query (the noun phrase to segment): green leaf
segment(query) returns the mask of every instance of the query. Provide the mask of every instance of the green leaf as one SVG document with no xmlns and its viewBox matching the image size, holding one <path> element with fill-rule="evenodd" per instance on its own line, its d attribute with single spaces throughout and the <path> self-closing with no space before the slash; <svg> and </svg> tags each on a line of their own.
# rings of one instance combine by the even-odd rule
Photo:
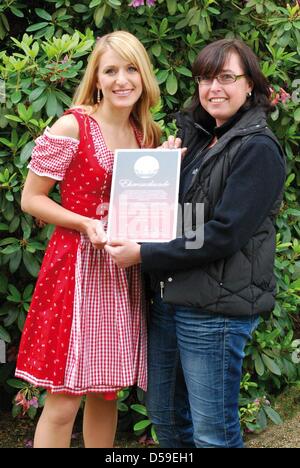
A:
<svg viewBox="0 0 300 468">
<path fill-rule="evenodd" d="M 177 10 L 177 0 L 167 0 L 167 5 L 168 11 L 171 16 L 175 14 Z"/>
<path fill-rule="evenodd" d="M 0 325 L 0 339 L 4 340 L 5 342 L 9 343 L 11 342 L 11 338 L 9 334 L 4 328 L 4 327 Z"/>
<path fill-rule="evenodd" d="M 140 414 L 147 416 L 147 410 L 145 406 L 138 404 L 133 404 L 131 405 L 131 409 L 132 409 Z"/>
<path fill-rule="evenodd" d="M 294 119 L 297 121 L 295 122 L 300 122 L 300 107 L 299 107 L 295 110 L 294 115 Z"/>
<path fill-rule="evenodd" d="M 38 99 L 32 103 L 32 108 L 34 112 L 38 112 L 43 108 L 47 101 L 48 97 L 49 96 L 45 93 Z"/>
<path fill-rule="evenodd" d="M 168 70 L 162 70 L 158 71 L 158 72 L 156 76 L 158 83 L 159 84 L 161 84 L 167 80 L 169 74 Z"/>
<path fill-rule="evenodd" d="M 128 407 L 125 403 L 118 401 L 118 411 L 124 412 L 128 412 Z"/>
<path fill-rule="evenodd" d="M 9 191 L 5 193 L 5 197 L 9 202 L 13 202 L 14 200 L 14 198 L 11 192 Z"/>
<path fill-rule="evenodd" d="M 258 14 L 263 14 L 264 8 L 263 10 L 263 5 L 259 4 L 256 4 L 256 10 Z"/>
<path fill-rule="evenodd" d="M 14 7 L 15 6 L 10 6 L 10 9 L 13 14 L 18 17 L 22 18 L 24 17 L 24 13 L 20 10 L 19 9 Z"/>
<path fill-rule="evenodd" d="M 265 354 L 263 352 L 262 357 L 262 359 L 267 368 L 274 374 L 279 376 L 282 374 L 280 369 L 276 362 Z"/>
<path fill-rule="evenodd" d="M 25 164 L 30 157 L 31 157 L 32 151 L 35 146 L 35 142 L 33 141 L 31 141 L 27 143 L 23 148 L 20 155 L 20 162 L 23 164 Z"/>
<path fill-rule="evenodd" d="M 23 294 L 23 298 L 25 301 L 29 301 L 31 298 L 32 293 L 34 288 L 33 284 L 28 284 L 24 290 Z"/>
<path fill-rule="evenodd" d="M 159 57 L 161 53 L 161 45 L 158 43 L 154 44 L 151 48 L 151 52 L 157 57 Z"/>
<path fill-rule="evenodd" d="M 21 406 L 19 405 L 14 404 L 12 410 L 12 414 L 13 418 L 15 418 L 21 414 L 22 410 Z"/>
<path fill-rule="evenodd" d="M 11 96 L 11 101 L 15 104 L 19 102 L 21 100 L 22 96 L 21 92 L 18 90 L 14 92 Z"/>
<path fill-rule="evenodd" d="M 283 423 L 283 422 L 279 414 L 273 409 L 270 406 L 264 405 L 264 410 L 269 418 L 271 419 L 273 423 L 278 425 Z"/>
<path fill-rule="evenodd" d="M 121 1 L 119 0 L 108 0 L 108 3 L 113 7 L 117 7 L 121 6 Z"/>
<path fill-rule="evenodd" d="M 181 74 L 188 77 L 192 77 L 192 73 L 191 70 L 190 70 L 183 66 L 179 66 L 181 67 L 176 67 L 176 71 Z"/>
<path fill-rule="evenodd" d="M 0 138 L 0 143 L 1 143 L 9 147 L 9 148 L 13 148 L 14 145 L 13 145 L 12 141 L 8 140 L 5 138 Z"/>
<path fill-rule="evenodd" d="M 6 247 L 6 248 L 2 250 L 2 254 L 9 255 L 16 252 L 21 248 L 19 244 L 13 244 Z"/>
<path fill-rule="evenodd" d="M 52 21 L 52 16 L 47 12 L 43 9 L 39 8 L 35 8 L 35 12 L 36 12 L 38 16 L 48 21 Z"/>
<path fill-rule="evenodd" d="M 92 0 L 90 4 L 89 3 L 89 8 L 94 8 L 96 6 L 100 5 L 102 2 L 102 0 Z"/>
<path fill-rule="evenodd" d="M 265 429 L 267 426 L 267 420 L 266 415 L 263 409 L 260 409 L 260 410 L 257 415 L 256 420 L 257 424 L 259 425 L 261 429 Z"/>
<path fill-rule="evenodd" d="M 56 90 L 56 98 L 62 102 L 68 107 L 70 107 L 72 103 L 72 99 L 60 90 Z"/>
<path fill-rule="evenodd" d="M 31 232 L 31 227 L 29 223 L 28 222 L 25 217 L 22 217 L 21 221 L 21 225 L 23 232 L 23 237 L 26 241 L 27 240 L 30 238 Z"/>
<path fill-rule="evenodd" d="M 14 302 L 21 302 L 22 299 L 21 296 L 20 292 L 18 290 L 14 285 L 10 284 L 9 283 L 8 289 L 10 293 L 11 297 L 12 298 Z"/>
<path fill-rule="evenodd" d="M 182 29 L 187 26 L 187 25 L 189 21 L 189 19 L 185 17 L 184 18 L 180 20 L 177 23 L 176 21 L 175 28 L 176 30 L 181 29 Z"/>
<path fill-rule="evenodd" d="M 21 121 L 23 120 L 18 117 L 14 115 L 5 115 L 5 117 L 9 120 L 11 120 L 17 122 L 23 122 Z"/>
<path fill-rule="evenodd" d="M 144 421 L 140 421 L 134 425 L 134 431 L 139 431 L 144 429 L 150 425 L 152 424 L 150 420 L 142 420 Z"/>
<path fill-rule="evenodd" d="M 212 13 L 216 15 L 219 15 L 221 12 L 217 9 L 213 7 L 208 7 L 207 10 Z"/>
<path fill-rule="evenodd" d="M 37 31 L 48 26 L 49 23 L 47 22 L 39 22 L 41 23 L 37 23 L 30 26 L 26 29 L 26 31 L 31 32 Z"/>
<path fill-rule="evenodd" d="M 29 107 L 28 110 L 23 103 L 19 103 L 17 107 L 19 115 L 22 120 L 26 122 L 32 117 L 32 108 Z"/>
<path fill-rule="evenodd" d="M 9 267 L 11 274 L 14 274 L 18 269 L 20 265 L 22 258 L 22 252 L 20 248 L 10 260 Z"/>
<path fill-rule="evenodd" d="M 53 116 L 55 116 L 57 111 L 57 100 L 54 92 L 50 92 L 48 95 L 46 106 L 46 110 L 48 117 Z"/>
<path fill-rule="evenodd" d="M 29 101 L 32 102 L 39 98 L 43 92 L 44 92 L 46 88 L 44 87 L 38 87 L 32 91 L 29 96 Z"/>
<path fill-rule="evenodd" d="M 4 319 L 3 323 L 5 328 L 7 329 L 9 327 L 14 323 L 15 323 L 18 317 L 19 310 L 17 309 L 19 308 L 15 308 L 15 309 L 9 311 L 9 312 L 8 316 Z"/>
<path fill-rule="evenodd" d="M 37 277 L 40 269 L 40 265 L 39 263 L 31 253 L 25 250 L 23 252 L 23 261 L 25 266 L 27 270 L 33 277 Z"/>
<path fill-rule="evenodd" d="M 97 27 L 99 27 L 100 26 L 104 16 L 106 8 L 106 5 L 103 5 L 96 10 L 94 14 L 94 20 Z"/>
<path fill-rule="evenodd" d="M 166 85 L 167 92 L 171 95 L 172 95 L 176 94 L 178 86 L 177 78 L 176 77 L 172 71 L 168 76 L 167 80 Z"/>
<path fill-rule="evenodd" d="M 289 215 L 297 217 L 300 217 L 300 210 L 292 209 L 294 208 L 290 208 L 286 210 L 286 214 Z"/>
<path fill-rule="evenodd" d="M 259 376 L 262 376 L 264 373 L 265 369 L 264 364 L 259 354 L 257 354 L 254 361 L 256 371 Z"/>
<path fill-rule="evenodd" d="M 35 420 L 34 419 L 37 413 L 37 408 L 33 407 L 35 406 L 30 406 L 30 407 L 27 412 L 26 414 L 28 415 L 31 420 Z"/>
<path fill-rule="evenodd" d="M 300 278 L 298 278 L 298 279 L 290 284 L 290 288 L 298 291 L 300 290 Z"/>
<path fill-rule="evenodd" d="M 18 319 L 17 322 L 19 330 L 22 332 L 23 330 L 26 317 L 24 312 L 22 309 L 21 311 L 18 315 Z"/>
<path fill-rule="evenodd" d="M 27 385 L 27 383 L 20 380 L 14 379 L 8 379 L 7 382 L 7 384 L 13 388 L 20 389 L 22 389 L 26 387 Z"/>
<path fill-rule="evenodd" d="M 6 238 L 1 240 L 0 242 L 0 246 L 2 246 L 12 244 L 18 244 L 18 239 L 14 237 L 8 237 Z"/>
<path fill-rule="evenodd" d="M 9 232 L 11 233 L 15 232 L 18 228 L 20 223 L 20 218 L 21 217 L 18 216 L 14 217 L 9 226 Z"/>
<path fill-rule="evenodd" d="M 6 275 L 2 272 L 0 272 L 0 294 L 5 294 L 7 290 L 8 283 L 8 279 Z"/>
<path fill-rule="evenodd" d="M 88 11 L 88 7 L 86 5 L 80 4 L 75 4 L 73 7 L 74 10 L 78 13 L 84 13 Z"/>
<path fill-rule="evenodd" d="M 3 211 L 3 215 L 7 221 L 11 221 L 13 219 L 14 215 L 14 204 L 10 202 L 7 202 L 7 204 Z"/>
</svg>

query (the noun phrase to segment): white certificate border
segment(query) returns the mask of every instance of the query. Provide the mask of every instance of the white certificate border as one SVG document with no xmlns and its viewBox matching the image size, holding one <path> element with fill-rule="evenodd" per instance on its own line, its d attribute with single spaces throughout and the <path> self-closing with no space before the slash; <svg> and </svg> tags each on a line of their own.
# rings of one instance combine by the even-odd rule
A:
<svg viewBox="0 0 300 468">
<path fill-rule="evenodd" d="M 181 149 L 149 148 L 141 148 L 139 149 L 116 149 L 115 151 L 113 168 L 111 188 L 109 204 L 109 208 L 114 204 L 114 198 L 115 192 L 114 188 L 116 179 L 116 169 L 118 161 L 119 153 L 124 152 L 129 152 L 133 153 L 138 152 L 142 154 L 147 152 L 147 154 L 152 153 L 168 153 L 173 152 L 175 158 L 177 155 L 177 172 L 178 176 L 176 182 L 174 201 L 174 219 L 173 226 L 172 239 L 167 240 L 155 239 L 146 239 L 142 240 L 136 239 L 129 239 L 134 242 L 144 243 L 148 242 L 155 243 L 165 243 L 170 241 L 176 238 L 177 231 L 178 213 L 178 203 L 180 178 L 181 156 Z M 109 209 L 108 214 L 107 234 L 107 238 L 108 242 L 112 240 L 110 233 L 112 221 L 111 220 L 111 210 Z"/>
</svg>

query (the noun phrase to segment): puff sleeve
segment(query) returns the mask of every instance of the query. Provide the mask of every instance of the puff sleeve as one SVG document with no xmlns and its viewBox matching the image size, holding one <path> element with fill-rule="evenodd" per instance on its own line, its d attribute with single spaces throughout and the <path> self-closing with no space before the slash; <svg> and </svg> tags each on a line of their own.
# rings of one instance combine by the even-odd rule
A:
<svg viewBox="0 0 300 468">
<path fill-rule="evenodd" d="M 59 136 L 51 134 L 48 127 L 45 132 L 35 140 L 36 145 L 32 152 L 31 160 L 28 166 L 28 168 L 38 175 L 42 176 L 46 176 L 59 181 L 63 179 L 70 164 L 77 151 L 79 145 L 79 141 L 71 137 Z"/>
</svg>

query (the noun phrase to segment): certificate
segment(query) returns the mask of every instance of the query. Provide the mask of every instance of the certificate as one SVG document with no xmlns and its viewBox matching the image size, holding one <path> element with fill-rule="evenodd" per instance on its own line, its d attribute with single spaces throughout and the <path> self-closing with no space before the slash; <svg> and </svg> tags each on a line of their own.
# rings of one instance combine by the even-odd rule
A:
<svg viewBox="0 0 300 468">
<path fill-rule="evenodd" d="M 176 238 L 179 182 L 181 158 L 181 149 L 172 150 L 166 149 L 131 149 L 129 150 L 116 150 L 115 155 L 112 183 L 108 217 L 108 225 L 107 234 L 108 240 L 119 239 L 125 239 L 140 242 L 167 242 Z"/>
</svg>

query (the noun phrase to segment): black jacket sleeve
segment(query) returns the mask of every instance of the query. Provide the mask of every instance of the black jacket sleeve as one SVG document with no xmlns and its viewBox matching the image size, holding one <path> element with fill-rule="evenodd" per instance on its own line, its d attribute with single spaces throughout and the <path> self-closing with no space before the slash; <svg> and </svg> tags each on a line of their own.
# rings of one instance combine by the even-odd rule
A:
<svg viewBox="0 0 300 468">
<path fill-rule="evenodd" d="M 142 244 L 141 249 L 142 267 L 144 271 L 175 271 L 200 266 L 232 255 L 243 247 L 255 233 L 270 211 L 282 189 L 285 177 L 285 170 L 283 158 L 276 144 L 264 136 L 258 136 L 254 139 L 250 139 L 235 157 L 222 197 L 216 206 L 213 218 L 204 224 L 204 245 L 198 249 L 186 249 L 186 240 L 183 236 L 167 243 L 156 243 Z"/>
</svg>

